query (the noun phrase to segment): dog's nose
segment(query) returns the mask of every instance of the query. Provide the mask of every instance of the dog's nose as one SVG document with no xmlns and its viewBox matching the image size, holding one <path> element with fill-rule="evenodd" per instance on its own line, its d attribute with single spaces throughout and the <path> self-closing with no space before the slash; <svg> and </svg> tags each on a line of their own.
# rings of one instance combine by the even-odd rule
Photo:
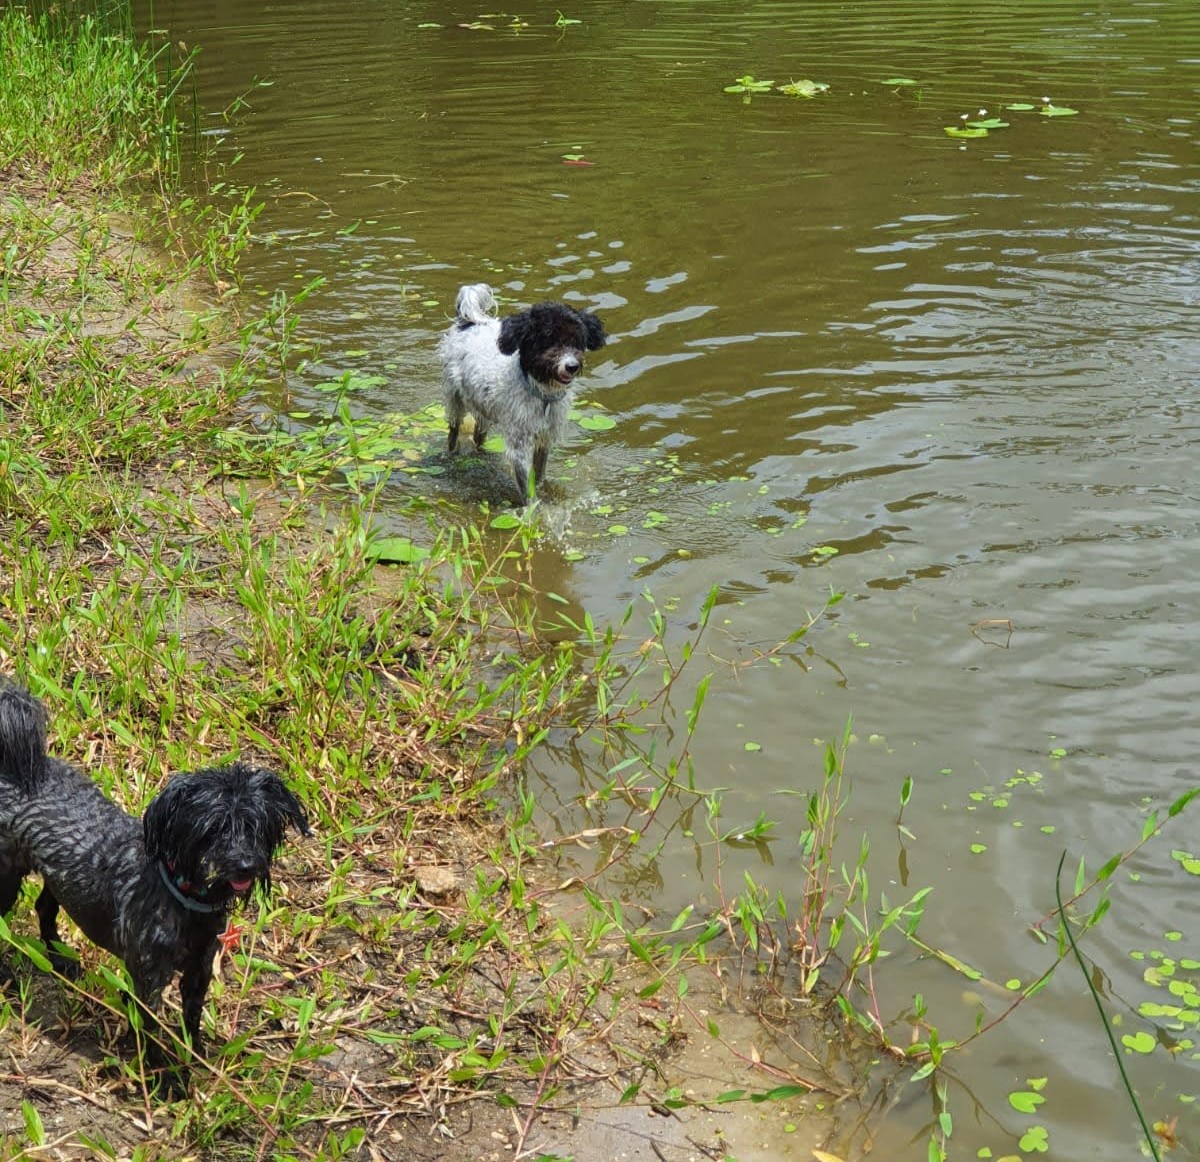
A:
<svg viewBox="0 0 1200 1162">
<path fill-rule="evenodd" d="M 577 359 L 573 358 L 569 358 L 565 360 L 563 365 L 566 372 L 572 375 L 578 374 L 582 367 L 582 363 Z"/>
</svg>

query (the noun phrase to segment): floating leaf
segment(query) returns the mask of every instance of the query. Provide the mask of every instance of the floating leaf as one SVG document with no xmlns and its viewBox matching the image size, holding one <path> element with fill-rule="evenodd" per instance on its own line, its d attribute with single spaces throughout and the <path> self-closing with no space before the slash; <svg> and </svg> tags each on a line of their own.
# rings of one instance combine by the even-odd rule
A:
<svg viewBox="0 0 1200 1162">
<path fill-rule="evenodd" d="M 1004 107 L 1013 111 L 1031 111 L 1038 107 L 1030 103 L 1018 102 L 1020 103 L 1011 103 Z"/>
<path fill-rule="evenodd" d="M 918 82 L 910 78 L 902 77 L 896 77 L 882 80 L 878 83 L 885 85 L 892 86 L 907 86 L 916 85 Z"/>
<path fill-rule="evenodd" d="M 1143 1054 L 1148 1054 L 1152 1052 L 1157 1043 L 1153 1035 L 1144 1031 L 1130 1035 L 1123 1035 L 1121 1039 L 1123 1045 L 1131 1051 Z"/>
<path fill-rule="evenodd" d="M 761 744 L 751 741 L 747 741 L 744 745 L 744 750 L 747 752 L 757 752 L 762 750 Z"/>
<path fill-rule="evenodd" d="M 396 536 L 374 538 L 366 545 L 365 554 L 368 559 L 383 564 L 410 564 L 429 558 L 429 550 L 414 544 L 409 538 Z"/>
<path fill-rule="evenodd" d="M 1019 1141 L 1019 1146 L 1022 1151 L 1029 1152 L 1046 1152 L 1048 1148 L 1048 1133 L 1044 1127 L 1037 1125 L 1029 1127 Z"/>
<path fill-rule="evenodd" d="M 988 136 L 988 130 L 985 128 L 972 128 L 964 126 L 946 126 L 943 131 L 951 137 L 960 138 L 979 138 Z"/>
<path fill-rule="evenodd" d="M 521 525 L 521 519 L 513 513 L 502 513 L 493 518 L 489 523 L 489 527 L 498 530 L 504 530 L 516 528 Z"/>
<path fill-rule="evenodd" d="M 982 120 L 973 120 L 966 123 L 968 127 L 972 128 L 989 130 L 991 129 L 1009 127 L 1009 123 L 997 117 L 993 117 Z"/>
<path fill-rule="evenodd" d="M 759 80 L 748 74 L 735 79 L 735 84 L 725 86 L 723 91 L 731 93 L 742 93 L 746 94 L 769 91 L 774 85 L 774 80 Z"/>
<path fill-rule="evenodd" d="M 1036 1092 L 1028 1091 L 1019 1091 L 1008 1094 L 1009 1101 L 1013 1108 L 1019 1112 L 1032 1114 L 1040 1104 L 1044 1104 L 1045 1098 Z"/>
<path fill-rule="evenodd" d="M 829 89 L 829 83 L 817 82 L 807 79 L 798 80 L 777 87 L 777 91 L 788 95 L 805 98 L 811 98 Z"/>
<path fill-rule="evenodd" d="M 1041 115 L 1052 117 L 1070 116 L 1078 114 L 1078 110 L 1069 107 L 1047 104 L 1042 107 L 1040 111 Z"/>
<path fill-rule="evenodd" d="M 627 526 L 620 524 L 615 524 L 608 526 L 607 532 L 615 536 L 623 536 L 628 535 L 629 531 Z"/>
<path fill-rule="evenodd" d="M 1180 850 L 1173 850 L 1170 854 L 1173 859 L 1187 872 L 1192 875 L 1200 875 L 1200 859 L 1191 853 Z"/>
<path fill-rule="evenodd" d="M 584 429 L 590 431 L 600 431 L 609 430 L 616 427 L 616 421 L 607 415 L 597 414 L 593 414 L 585 416 L 579 420 L 579 426 Z"/>
</svg>

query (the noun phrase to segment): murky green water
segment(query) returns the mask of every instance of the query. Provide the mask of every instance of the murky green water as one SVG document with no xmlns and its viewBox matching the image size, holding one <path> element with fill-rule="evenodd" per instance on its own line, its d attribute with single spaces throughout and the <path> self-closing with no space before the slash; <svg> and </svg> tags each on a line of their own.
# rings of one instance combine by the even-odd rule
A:
<svg viewBox="0 0 1200 1162">
<path fill-rule="evenodd" d="M 755 849 L 722 852 L 721 877 L 735 887 L 744 869 L 785 894 L 795 887 L 804 797 L 820 778 L 821 747 L 854 714 L 848 837 L 872 836 L 872 885 L 895 902 L 922 885 L 934 886 L 922 935 L 997 981 L 1032 980 L 1049 961 L 1026 927 L 1053 906 L 1053 871 L 1063 848 L 1094 866 L 1138 838 L 1146 805 L 1166 803 L 1198 781 L 1200 484 L 1197 368 L 1200 364 L 1200 7 L 1190 0 L 1096 2 L 577 2 L 563 9 L 583 24 L 554 30 L 555 5 L 528 7 L 525 28 L 462 29 L 478 12 L 444 3 L 160 3 L 153 20 L 201 49 L 201 94 L 210 109 L 246 93 L 248 109 L 205 126 L 245 153 L 236 176 L 267 196 L 266 245 L 249 255 L 247 281 L 267 290 L 329 280 L 305 310 L 304 331 L 322 350 L 295 389 L 353 367 L 389 377 L 362 405 L 383 415 L 438 399 L 435 345 L 459 283 L 487 278 L 518 300 L 559 297 L 600 310 L 614 339 L 593 361 L 583 390 L 619 423 L 554 461 L 540 583 L 605 620 L 649 586 L 683 632 L 715 583 L 724 597 L 708 644 L 715 658 L 745 660 L 820 608 L 831 585 L 848 598 L 781 666 L 719 667 L 693 751 L 701 784 L 727 788 L 728 823 L 779 820 L 768 861 Z M 956 1062 L 954 1151 L 1015 1153 L 1015 1137 L 1034 1121 L 1050 1129 L 1051 1157 L 1131 1157 L 1137 1131 L 1080 980 L 1070 971 Z M 1131 952 L 1200 958 L 1195 882 L 1168 853 L 1192 845 L 1196 822 L 1183 818 L 1117 884 L 1112 912 L 1086 943 L 1105 974 L 1120 1034 L 1156 1029 L 1136 1008 L 1169 999 Z M 971 1031 L 981 995 L 989 1019 L 1004 997 L 904 950 L 877 977 L 885 1017 L 922 991 L 945 1038 Z M 677 827 L 638 890 L 666 908 L 715 903 L 716 856 Z M 1151 1118 L 1171 1118 L 1194 1144 L 1200 1122 L 1180 1096 L 1200 1093 L 1194 1048 L 1128 1058 Z M 577 754 L 549 751 L 537 771 L 550 832 L 602 821 L 578 802 L 604 775 Z M 942 132 L 964 113 L 1047 98 L 1080 114 L 1056 119 L 1022 111 L 985 140 L 956 142 Z M 915 1091 L 882 1128 L 885 1156 L 922 1157 L 929 1100 Z M 414 489 L 452 498 L 473 522 L 486 480 L 403 476 L 388 488 L 398 510 Z M 728 96 L 721 88 L 743 73 L 780 82 L 807 77 L 831 85 L 817 100 Z M 1049 1076 L 1036 1118 L 1014 1113 L 1007 1093 Z M 669 728 L 677 746 L 692 689 L 683 684 Z M 914 779 L 904 838 L 896 827 L 900 786 Z"/>
</svg>

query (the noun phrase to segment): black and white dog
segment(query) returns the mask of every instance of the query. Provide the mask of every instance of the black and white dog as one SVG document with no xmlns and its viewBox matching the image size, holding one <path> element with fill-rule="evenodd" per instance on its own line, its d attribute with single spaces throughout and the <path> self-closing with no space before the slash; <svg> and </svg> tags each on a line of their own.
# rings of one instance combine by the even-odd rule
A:
<svg viewBox="0 0 1200 1162">
<path fill-rule="evenodd" d="M 140 823 L 127 814 L 70 764 L 46 754 L 47 713 L 41 701 L 6 679 L 0 679 L 0 914 L 7 914 L 15 904 L 23 878 L 32 870 L 44 880 L 35 907 L 52 966 L 65 975 L 76 975 L 78 965 L 56 950 L 58 908 L 63 907 L 89 939 L 121 958 L 128 969 L 149 1041 L 144 1058 L 156 1071 L 178 1063 L 161 1045 L 162 1034 L 154 1013 L 166 985 L 180 972 L 183 1021 L 194 1054 L 202 1053 L 201 1014 L 219 941 L 231 909 L 257 886 L 269 891 L 271 861 L 289 826 L 310 834 L 303 806 L 273 772 L 240 763 L 175 776 L 149 805 Z M 181 1074 L 176 1070 L 167 1084 L 178 1091 Z"/>
<path fill-rule="evenodd" d="M 449 452 L 456 451 L 461 421 L 468 414 L 474 417 L 474 443 L 481 449 L 490 427 L 498 428 L 505 440 L 505 453 L 512 466 L 520 506 L 530 500 L 530 471 L 535 485 L 543 479 L 550 448 L 561 441 L 572 406 L 574 378 L 582 371 L 585 352 L 600 349 L 607 339 L 599 317 L 560 303 L 541 303 L 500 321 L 492 288 L 482 283 L 461 287 L 456 300 L 456 319 L 438 346 L 444 368 L 444 390 L 449 432 Z"/>
</svg>

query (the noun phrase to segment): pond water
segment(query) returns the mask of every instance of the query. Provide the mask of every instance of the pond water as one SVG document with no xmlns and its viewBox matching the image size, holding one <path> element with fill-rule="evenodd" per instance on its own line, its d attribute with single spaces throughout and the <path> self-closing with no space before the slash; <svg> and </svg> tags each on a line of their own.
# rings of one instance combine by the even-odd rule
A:
<svg viewBox="0 0 1200 1162">
<path fill-rule="evenodd" d="M 198 89 L 208 110 L 246 98 L 235 116 L 204 121 L 268 202 L 244 275 L 265 292 L 327 279 L 303 309 L 303 334 L 321 353 L 291 384 L 297 399 L 328 408 L 314 384 L 349 369 L 387 377 L 356 403 L 380 417 L 439 399 L 435 346 L 461 282 L 488 280 L 517 302 L 557 297 L 602 313 L 612 343 L 592 357 L 582 390 L 617 422 L 553 457 L 538 582 L 603 623 L 649 587 L 682 635 L 715 584 L 722 596 L 707 645 L 716 658 L 746 660 L 821 609 L 831 586 L 847 598 L 777 665 L 718 667 L 693 748 L 699 785 L 726 788 L 726 825 L 776 819 L 775 842 L 721 852 L 723 882 L 740 886 L 743 869 L 784 894 L 796 887 L 806 794 L 820 783 L 823 744 L 854 715 L 847 850 L 872 837 L 872 890 L 895 902 L 931 885 L 922 939 L 983 971 L 991 990 L 906 947 L 877 976 L 885 1016 L 921 991 L 944 1038 L 1002 1010 L 1005 981 L 1032 981 L 1050 961 L 1027 926 L 1052 908 L 1058 856 L 1095 866 L 1138 840 L 1146 812 L 1198 784 L 1200 647 L 1195 630 L 1200 570 L 1200 152 L 1200 6 L 1192 0 L 746 2 L 573 0 L 559 29 L 553 3 L 490 18 L 464 3 L 157 1 L 153 23 L 201 49 Z M 1048 1128 L 1052 1157 L 1130 1157 L 1138 1129 L 1078 972 L 1069 970 L 956 1061 L 954 1152 L 1010 1153 L 1031 1123 Z M 1195 1150 L 1200 1072 L 1186 1026 L 1138 1014 L 1144 1002 L 1172 1002 L 1152 956 L 1174 959 L 1176 980 L 1197 982 L 1197 884 L 1171 852 L 1194 849 L 1194 811 L 1119 874 L 1111 912 L 1087 939 L 1120 1034 L 1154 1033 L 1154 1051 L 1126 1056 L 1150 1118 L 1171 1120 Z M 635 890 L 663 909 L 715 904 L 716 854 L 679 826 Z M 547 749 L 534 768 L 548 833 L 595 823 L 576 803 L 605 777 L 593 755 Z M 385 500 L 399 513 L 413 493 L 433 493 L 473 523 L 496 480 L 464 470 L 394 477 Z M 875 1140 L 886 1156 L 924 1157 L 927 1092 L 915 1086 Z M 723 92 L 741 76 L 828 83 L 816 99 Z M 942 128 L 1026 102 L 984 139 L 954 140 Z M 680 680 L 667 730 L 677 746 L 702 666 Z M 1015 1112 L 1007 1096 L 1047 1076 L 1036 1116 Z M 898 829 L 899 791 L 910 777 L 913 793 Z"/>
</svg>

